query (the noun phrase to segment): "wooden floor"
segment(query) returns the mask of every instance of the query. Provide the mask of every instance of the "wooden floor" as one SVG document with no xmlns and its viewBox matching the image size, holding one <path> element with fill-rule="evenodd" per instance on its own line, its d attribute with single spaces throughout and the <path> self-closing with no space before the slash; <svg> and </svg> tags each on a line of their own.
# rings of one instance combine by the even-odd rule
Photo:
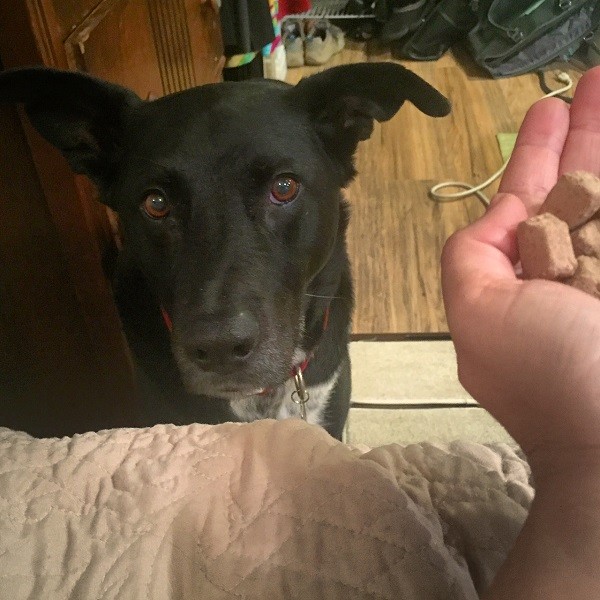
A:
<svg viewBox="0 0 600 600">
<path fill-rule="evenodd" d="M 498 132 L 516 132 L 529 106 L 542 95 L 536 74 L 496 81 L 487 78 L 469 63 L 467 58 L 448 53 L 437 62 L 402 62 L 445 94 L 453 104 L 452 115 L 441 119 L 431 119 L 407 103 L 393 119 L 383 124 L 376 124 L 372 138 L 360 145 L 357 155 L 358 176 L 346 192 L 353 209 L 348 241 L 355 282 L 356 306 L 353 331 L 358 334 L 387 333 L 415 334 L 447 332 L 441 293 L 439 259 L 443 244 L 451 233 L 477 218 L 483 211 L 483 206 L 475 197 L 448 204 L 436 204 L 428 198 L 428 188 L 441 181 L 454 180 L 480 183 L 501 167 L 502 161 L 496 138 Z M 323 68 L 339 64 L 366 61 L 391 60 L 388 54 L 367 53 L 365 44 L 351 42 Z M 293 83 L 320 68 L 303 67 L 288 70 L 288 82 Z M 486 192 L 491 196 L 497 188 L 496 182 Z"/>
</svg>

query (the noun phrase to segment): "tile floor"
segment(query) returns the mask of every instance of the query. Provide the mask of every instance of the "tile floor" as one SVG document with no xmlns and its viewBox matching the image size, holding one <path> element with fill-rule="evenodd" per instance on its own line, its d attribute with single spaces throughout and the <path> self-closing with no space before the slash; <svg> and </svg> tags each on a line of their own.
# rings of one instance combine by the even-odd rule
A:
<svg viewBox="0 0 600 600">
<path fill-rule="evenodd" d="M 353 341 L 350 348 L 353 371 L 353 402 L 346 431 L 346 442 L 374 446 L 392 443 L 408 444 L 422 441 L 447 442 L 457 439 L 465 439 L 481 443 L 503 442 L 516 445 L 504 428 L 479 406 L 458 382 L 454 349 L 451 341 L 424 341 L 372 342 Z"/>
</svg>

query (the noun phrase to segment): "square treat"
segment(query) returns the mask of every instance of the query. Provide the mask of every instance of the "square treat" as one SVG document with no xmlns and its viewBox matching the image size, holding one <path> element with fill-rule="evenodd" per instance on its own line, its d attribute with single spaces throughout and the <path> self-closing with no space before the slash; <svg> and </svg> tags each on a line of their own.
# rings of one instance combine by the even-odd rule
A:
<svg viewBox="0 0 600 600">
<path fill-rule="evenodd" d="M 585 255 L 600 258 L 600 219 L 593 219 L 571 233 L 571 237 L 575 254 L 577 256 Z"/>
<path fill-rule="evenodd" d="M 590 219 L 600 208 L 600 179 L 591 173 L 580 171 L 564 174 L 550 192 L 541 207 L 539 213 L 550 213 L 567 223 L 571 230 L 581 225 Z"/>
<path fill-rule="evenodd" d="M 578 266 L 574 276 L 566 280 L 565 283 L 590 294 L 600 299 L 600 259 L 594 257 L 584 256 L 577 257 Z"/>
<path fill-rule="evenodd" d="M 524 278 L 560 279 L 572 276 L 575 272 L 577 264 L 567 224 L 548 212 L 532 217 L 517 226 L 517 239 L 523 271 Z"/>
</svg>

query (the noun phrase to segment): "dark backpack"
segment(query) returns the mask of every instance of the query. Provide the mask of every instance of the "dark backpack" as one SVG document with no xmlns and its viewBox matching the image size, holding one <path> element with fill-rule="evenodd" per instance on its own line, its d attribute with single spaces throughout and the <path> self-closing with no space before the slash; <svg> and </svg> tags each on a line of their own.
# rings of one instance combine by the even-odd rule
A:
<svg viewBox="0 0 600 600">
<path fill-rule="evenodd" d="M 597 0 L 539 0 L 535 2 L 528 0 L 488 0 L 480 2 L 478 22 L 468 35 L 469 50 L 476 62 L 486 69 L 494 78 L 517 75 L 535 70 L 555 60 L 568 60 L 584 41 L 597 28 L 600 21 L 600 5 Z"/>
<path fill-rule="evenodd" d="M 392 53 L 394 57 L 399 58 L 430 61 L 438 59 L 451 47 L 464 38 L 467 34 L 477 23 L 477 0 L 438 0 L 428 13 L 422 15 L 412 34 L 393 46 Z"/>
<path fill-rule="evenodd" d="M 383 28 L 382 42 L 391 42 L 393 57 L 417 60 L 436 60 L 455 44 L 465 40 L 467 48 L 477 63 L 494 77 L 504 77 L 537 70 L 556 60 L 568 60 L 579 47 L 587 44 L 600 24 L 600 0 L 421 0 L 409 3 L 398 0 L 401 4 Z"/>
<path fill-rule="evenodd" d="M 384 24 L 379 34 L 379 40 L 384 43 L 392 43 L 398 40 L 405 38 L 411 34 L 425 22 L 428 17 L 440 0 L 376 0 L 375 5 L 375 18 Z"/>
<path fill-rule="evenodd" d="M 597 27 L 595 31 L 589 36 L 585 38 L 585 51 L 584 60 L 589 67 L 600 65 L 600 27 Z"/>
</svg>

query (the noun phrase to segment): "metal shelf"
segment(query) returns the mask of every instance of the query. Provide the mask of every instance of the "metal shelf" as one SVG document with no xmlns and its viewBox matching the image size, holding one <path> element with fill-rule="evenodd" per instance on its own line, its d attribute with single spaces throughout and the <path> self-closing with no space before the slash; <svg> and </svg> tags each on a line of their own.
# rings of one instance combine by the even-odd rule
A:
<svg viewBox="0 0 600 600">
<path fill-rule="evenodd" d="M 302 20 L 307 19 L 370 19 L 375 18 L 375 15 L 370 13 L 360 14 L 354 14 L 347 11 L 348 0 L 312 0 L 312 8 L 308 11 L 302 13 L 286 15 L 282 20 L 282 22 L 288 19 Z"/>
</svg>

